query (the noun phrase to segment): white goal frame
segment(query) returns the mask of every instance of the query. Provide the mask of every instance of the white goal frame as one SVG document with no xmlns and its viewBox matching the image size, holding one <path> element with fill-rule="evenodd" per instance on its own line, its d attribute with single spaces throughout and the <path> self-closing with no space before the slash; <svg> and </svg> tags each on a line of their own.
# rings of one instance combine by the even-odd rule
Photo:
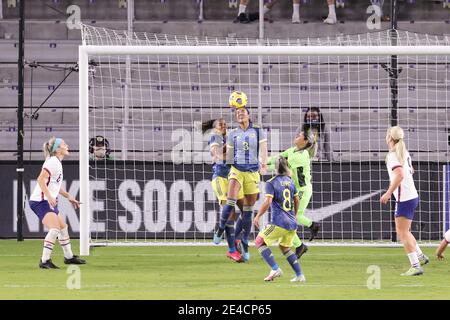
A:
<svg viewBox="0 0 450 320">
<path fill-rule="evenodd" d="M 430 55 L 435 56 L 450 55 L 450 46 L 425 45 L 421 46 L 263 46 L 259 45 L 239 46 L 125 46 L 111 46 L 81 45 L 79 49 L 79 134 L 80 148 L 79 152 L 80 196 L 80 255 L 89 255 L 90 247 L 90 222 L 91 218 L 89 182 L 89 149 L 82 147 L 89 138 L 89 55 L 122 55 L 126 56 L 147 55 L 182 55 L 205 56 L 237 56 L 241 55 L 250 56 L 368 56 L 387 56 L 398 55 L 419 56 Z"/>
</svg>

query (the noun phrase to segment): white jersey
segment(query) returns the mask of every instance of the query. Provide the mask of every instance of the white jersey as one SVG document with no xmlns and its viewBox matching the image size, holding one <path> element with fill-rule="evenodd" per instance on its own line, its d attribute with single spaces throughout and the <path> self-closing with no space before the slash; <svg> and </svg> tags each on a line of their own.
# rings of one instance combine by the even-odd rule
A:
<svg viewBox="0 0 450 320">
<path fill-rule="evenodd" d="M 414 184 L 412 173 L 413 169 L 411 163 L 411 158 L 408 152 L 406 152 L 405 159 L 403 164 L 400 163 L 397 157 L 395 152 L 390 152 L 387 157 L 386 163 L 391 183 L 394 176 L 393 172 L 396 168 L 400 167 L 402 168 L 404 177 L 399 187 L 395 189 L 393 193 L 395 198 L 397 202 L 402 202 L 417 198 L 418 198 L 418 194 Z"/>
<path fill-rule="evenodd" d="M 43 170 L 47 171 L 49 177 L 46 183 L 48 189 L 52 197 L 56 199 L 59 193 L 61 186 L 63 178 L 63 173 L 61 161 L 55 156 L 47 158 L 42 167 Z M 36 185 L 30 198 L 31 201 L 37 201 L 48 200 L 40 188 L 39 184 Z"/>
</svg>

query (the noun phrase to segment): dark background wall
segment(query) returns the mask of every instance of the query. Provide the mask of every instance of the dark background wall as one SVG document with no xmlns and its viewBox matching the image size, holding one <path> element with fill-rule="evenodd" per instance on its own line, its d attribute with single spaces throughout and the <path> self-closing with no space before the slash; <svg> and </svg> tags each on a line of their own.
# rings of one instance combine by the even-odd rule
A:
<svg viewBox="0 0 450 320">
<path fill-rule="evenodd" d="M 210 186 L 210 166 L 201 164 L 187 165 L 123 162 L 117 161 L 105 165 L 98 164 L 95 171 L 91 169 L 91 182 L 90 186 L 93 197 L 91 204 L 94 220 L 92 226 L 93 238 L 150 238 L 173 239 L 177 238 L 200 239 L 211 237 L 219 210 Z M 322 231 L 319 236 L 326 239 L 380 240 L 391 238 L 392 218 L 389 206 L 381 206 L 379 202 L 380 193 L 388 186 L 388 177 L 383 163 L 348 163 L 342 164 L 316 163 L 313 167 L 314 194 L 306 215 L 320 221 L 324 215 L 330 215 L 322 220 Z M 442 165 L 437 163 L 416 163 L 415 177 L 421 200 L 412 228 L 419 240 L 437 240 L 441 238 L 443 226 L 443 178 Z M 15 164 L 11 162 L 0 163 L 0 175 L 4 182 L 0 186 L 0 237 L 15 237 L 15 216 L 16 180 Z M 65 189 L 78 198 L 79 184 L 78 162 L 65 161 L 64 166 Z M 35 216 L 26 204 L 24 228 L 24 237 L 42 237 L 44 230 Z M 66 215 L 72 235 L 77 238 L 79 230 L 78 214 L 65 199 L 60 199 L 59 208 Z M 40 172 L 42 162 L 32 162 L 25 165 L 25 193 L 29 196 L 31 186 Z M 353 198 L 354 204 L 347 204 Z M 341 209 L 337 208 L 337 204 L 342 205 Z M 265 176 L 264 181 L 271 177 Z"/>
</svg>

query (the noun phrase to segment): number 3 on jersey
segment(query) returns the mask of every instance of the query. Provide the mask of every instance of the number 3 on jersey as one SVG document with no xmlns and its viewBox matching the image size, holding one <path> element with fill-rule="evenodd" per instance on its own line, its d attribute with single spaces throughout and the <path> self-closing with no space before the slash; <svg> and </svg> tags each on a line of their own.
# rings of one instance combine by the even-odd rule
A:
<svg viewBox="0 0 450 320">
<path fill-rule="evenodd" d="M 283 202 L 283 209 L 287 212 L 291 211 L 292 207 L 291 202 L 291 193 L 289 189 L 284 189 L 283 194 L 284 201 Z"/>
<path fill-rule="evenodd" d="M 246 141 L 244 141 L 243 144 L 243 149 L 244 151 L 248 151 L 249 149 L 249 143 Z"/>
</svg>

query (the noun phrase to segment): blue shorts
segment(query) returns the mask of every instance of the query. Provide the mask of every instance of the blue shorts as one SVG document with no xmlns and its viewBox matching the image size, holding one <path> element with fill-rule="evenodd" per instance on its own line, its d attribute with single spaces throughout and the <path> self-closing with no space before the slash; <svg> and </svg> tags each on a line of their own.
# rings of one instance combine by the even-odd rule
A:
<svg viewBox="0 0 450 320">
<path fill-rule="evenodd" d="M 396 218 L 401 216 L 413 221 L 415 210 L 417 207 L 419 202 L 419 198 L 415 198 L 410 200 L 402 202 L 397 202 L 396 207 L 395 214 Z"/>
<path fill-rule="evenodd" d="M 30 208 L 39 218 L 41 222 L 45 216 L 48 212 L 53 212 L 58 215 L 59 211 L 57 207 L 52 208 L 49 204 L 47 200 L 44 200 L 40 201 L 29 201 Z"/>
</svg>

